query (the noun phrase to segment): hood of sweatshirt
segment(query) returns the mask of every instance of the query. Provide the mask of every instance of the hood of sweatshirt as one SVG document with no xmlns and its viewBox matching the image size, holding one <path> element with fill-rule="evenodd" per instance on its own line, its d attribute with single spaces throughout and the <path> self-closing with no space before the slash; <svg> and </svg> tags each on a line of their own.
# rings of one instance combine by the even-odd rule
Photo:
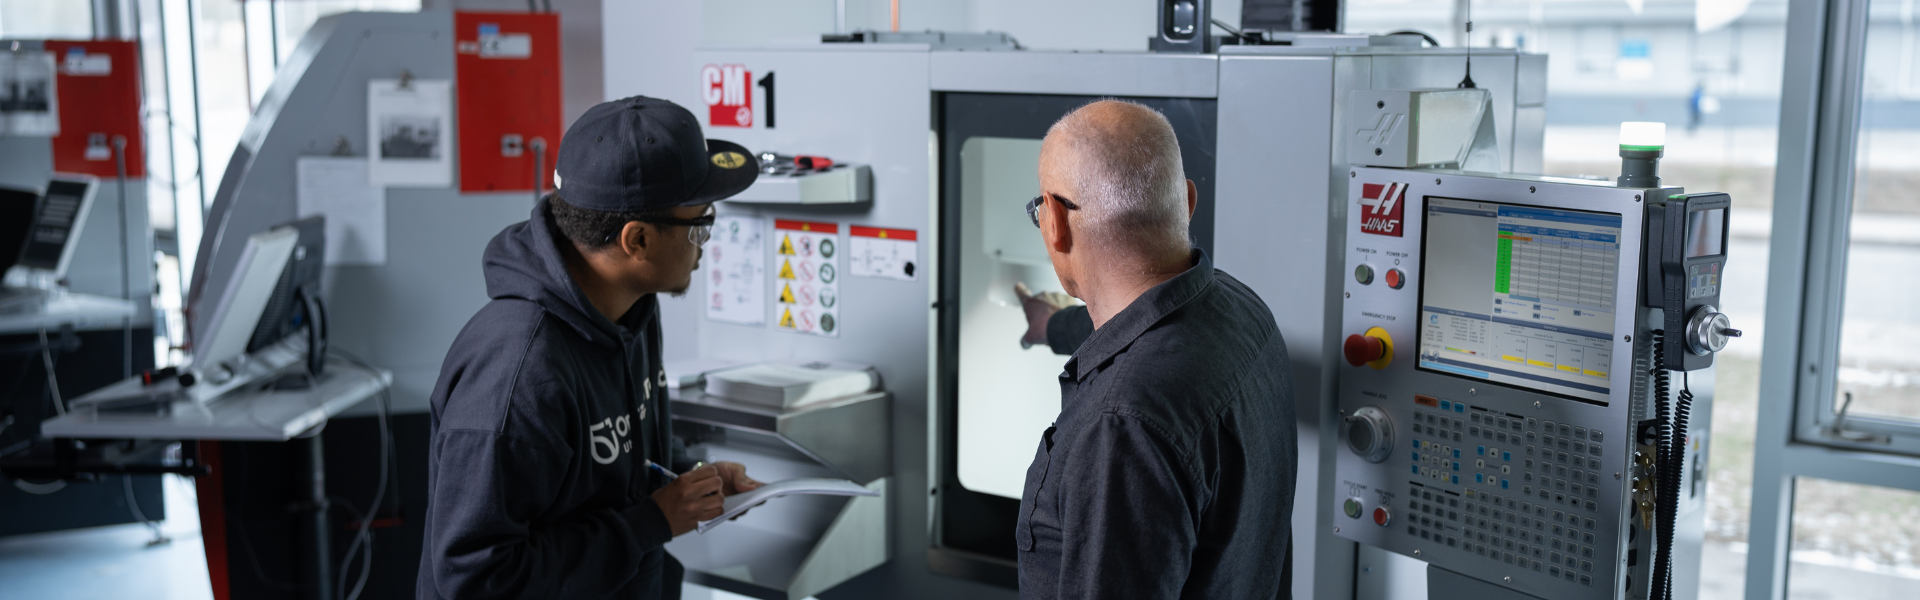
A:
<svg viewBox="0 0 1920 600">
<path fill-rule="evenodd" d="M 608 319 L 594 307 L 568 272 L 559 244 L 567 243 L 551 225 L 547 200 L 543 199 L 533 209 L 529 220 L 507 227 L 490 241 L 483 255 L 483 272 L 489 297 L 495 299 L 517 299 L 533 302 L 574 329 L 595 345 L 616 349 L 624 345 L 623 334 L 630 330 Z M 625 320 L 631 320 L 651 311 L 629 310 Z M 636 303 L 636 307 L 654 298 L 650 295 Z"/>
</svg>

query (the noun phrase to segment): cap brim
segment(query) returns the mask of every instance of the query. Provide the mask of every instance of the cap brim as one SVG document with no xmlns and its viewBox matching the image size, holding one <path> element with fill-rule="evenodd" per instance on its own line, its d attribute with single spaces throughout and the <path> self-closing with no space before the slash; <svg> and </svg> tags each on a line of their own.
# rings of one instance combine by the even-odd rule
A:
<svg viewBox="0 0 1920 600">
<path fill-rule="evenodd" d="M 725 140 L 707 139 L 708 173 L 706 180 L 698 187 L 682 205 L 693 205 L 708 204 L 727 199 L 744 191 L 754 183 L 759 172 L 758 163 L 751 152 L 742 146 Z"/>
</svg>

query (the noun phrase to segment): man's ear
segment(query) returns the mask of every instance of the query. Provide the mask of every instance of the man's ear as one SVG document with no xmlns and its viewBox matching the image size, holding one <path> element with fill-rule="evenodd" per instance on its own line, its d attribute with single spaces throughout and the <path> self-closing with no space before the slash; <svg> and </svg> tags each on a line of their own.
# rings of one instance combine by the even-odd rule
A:
<svg viewBox="0 0 1920 600">
<path fill-rule="evenodd" d="M 1046 214 L 1040 223 L 1042 231 L 1043 240 L 1049 250 L 1062 254 L 1069 253 L 1073 246 L 1073 234 L 1068 226 L 1068 210 L 1055 198 L 1049 198 L 1041 204 L 1040 210 Z"/>
<path fill-rule="evenodd" d="M 652 225 L 638 221 L 629 221 L 623 227 L 619 235 L 618 248 L 626 255 L 637 261 L 644 261 L 647 257 L 647 252 L 655 246 L 657 232 Z"/>
<path fill-rule="evenodd" d="M 1190 179 L 1186 180 L 1187 200 L 1189 216 L 1191 218 L 1197 208 L 1197 188 L 1195 183 Z"/>
</svg>

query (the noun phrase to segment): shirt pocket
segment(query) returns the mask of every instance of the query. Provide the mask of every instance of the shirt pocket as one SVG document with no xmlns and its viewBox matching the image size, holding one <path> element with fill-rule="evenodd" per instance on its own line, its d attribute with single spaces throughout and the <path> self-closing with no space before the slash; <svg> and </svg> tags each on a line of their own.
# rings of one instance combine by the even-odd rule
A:
<svg viewBox="0 0 1920 600">
<path fill-rule="evenodd" d="M 1049 473 L 1053 446 L 1053 437 L 1058 427 L 1050 426 L 1044 432 L 1033 462 L 1029 468 L 1023 489 L 1021 508 L 1023 517 L 1016 529 L 1016 544 L 1021 551 L 1032 551 L 1035 544 L 1032 532 L 1032 524 L 1041 493 Z"/>
</svg>

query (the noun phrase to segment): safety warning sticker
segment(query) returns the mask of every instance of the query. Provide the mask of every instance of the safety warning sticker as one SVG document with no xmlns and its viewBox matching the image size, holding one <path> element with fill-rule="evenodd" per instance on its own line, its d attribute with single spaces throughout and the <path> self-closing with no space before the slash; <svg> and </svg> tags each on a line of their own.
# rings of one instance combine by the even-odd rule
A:
<svg viewBox="0 0 1920 600">
<path fill-rule="evenodd" d="M 757 326 L 765 325 L 767 308 L 767 258 L 764 222 L 761 218 L 738 216 L 719 216 L 715 222 L 711 241 L 705 246 L 706 252 L 708 286 L 707 319 L 714 321 Z"/>
<path fill-rule="evenodd" d="M 776 300 L 776 327 L 802 333 L 838 338 L 841 325 L 839 308 L 840 248 L 837 224 L 786 220 L 775 220 L 773 266 L 772 270 Z"/>
<path fill-rule="evenodd" d="M 861 226 L 850 226 L 849 252 L 849 271 L 856 276 L 897 279 L 909 281 L 916 280 L 919 269 L 917 251 L 917 234 L 915 230 L 878 228 Z"/>
</svg>

